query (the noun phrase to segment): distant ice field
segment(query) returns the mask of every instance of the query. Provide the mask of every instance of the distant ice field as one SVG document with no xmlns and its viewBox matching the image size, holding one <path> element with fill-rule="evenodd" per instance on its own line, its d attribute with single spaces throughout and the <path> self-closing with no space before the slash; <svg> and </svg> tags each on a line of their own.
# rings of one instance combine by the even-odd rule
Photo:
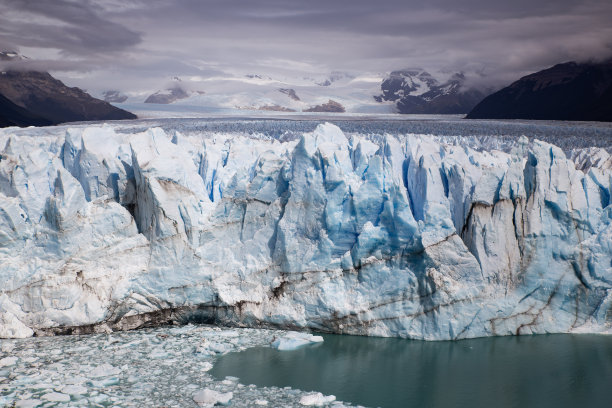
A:
<svg viewBox="0 0 612 408">
<path fill-rule="evenodd" d="M 521 136 L 544 141 L 560 146 L 566 153 L 574 149 L 593 147 L 600 147 L 612 152 L 612 123 L 600 122 L 578 122 L 522 120 L 467 120 L 458 115 L 340 114 L 311 114 L 289 113 L 250 112 L 246 115 L 243 111 L 227 109 L 222 111 L 218 109 L 208 113 L 209 117 L 185 118 L 156 118 L 109 122 L 118 133 L 138 133 L 153 127 L 159 127 L 167 132 L 178 131 L 186 135 L 200 134 L 205 137 L 220 133 L 233 133 L 260 138 L 283 140 L 292 140 L 298 138 L 305 132 L 312 132 L 319 123 L 330 122 L 340 127 L 345 134 L 362 134 L 372 136 L 415 134 L 431 135 L 448 143 L 465 145 L 481 150 L 499 149 L 505 151 L 509 151 L 513 142 Z M 40 128 L 35 132 L 17 129 L 11 132 L 17 135 L 55 134 L 58 127 L 87 127 L 99 122 L 76 123 L 53 127 Z"/>
</svg>

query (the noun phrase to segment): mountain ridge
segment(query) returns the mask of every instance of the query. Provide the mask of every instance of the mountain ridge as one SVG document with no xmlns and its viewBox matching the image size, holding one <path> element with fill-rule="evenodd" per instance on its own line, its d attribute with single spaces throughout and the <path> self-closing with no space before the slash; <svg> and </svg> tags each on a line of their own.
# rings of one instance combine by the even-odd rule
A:
<svg viewBox="0 0 612 408">
<path fill-rule="evenodd" d="M 136 115 L 113 106 L 106 102 L 95 98 L 79 88 L 66 86 L 63 82 L 55 78 L 47 72 L 40 71 L 12 70 L 10 65 L 16 61 L 23 61 L 28 59 L 15 52 L 3 51 L 0 55 L 0 60 L 6 62 L 0 72 L 0 95 L 4 98 L 2 102 L 3 127 L 11 123 L 21 126 L 33 126 L 50 125 L 75 121 L 108 120 L 135 119 Z"/>
<path fill-rule="evenodd" d="M 599 63 L 591 62 L 579 63 L 574 61 L 558 64 L 546 69 L 525 76 L 482 100 L 467 116 L 468 119 L 524 119 L 547 120 L 604 121 L 612 121 L 612 60 Z"/>
<path fill-rule="evenodd" d="M 465 75 L 461 73 L 455 73 L 446 81 L 441 83 L 428 72 L 418 68 L 392 71 L 381 85 L 382 94 L 374 97 L 376 101 L 381 102 L 386 101 L 395 102 L 398 113 L 409 114 L 459 114 L 468 112 L 485 96 L 481 91 L 471 88 L 465 89 Z"/>
</svg>

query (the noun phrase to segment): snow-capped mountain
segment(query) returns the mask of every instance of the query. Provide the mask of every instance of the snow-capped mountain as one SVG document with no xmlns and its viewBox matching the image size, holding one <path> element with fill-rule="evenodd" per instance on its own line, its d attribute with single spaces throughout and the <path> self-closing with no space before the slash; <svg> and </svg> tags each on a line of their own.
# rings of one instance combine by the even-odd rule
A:
<svg viewBox="0 0 612 408">
<path fill-rule="evenodd" d="M 177 101 L 183 99 L 187 98 L 191 95 L 186 91 L 179 85 L 175 85 L 175 86 L 162 90 L 156 92 L 149 96 L 143 103 L 165 104 L 169 104 Z"/>
<path fill-rule="evenodd" d="M 181 77 L 173 76 L 170 84 L 163 89 L 155 92 L 147 97 L 144 101 L 144 103 L 153 104 L 170 104 L 190 97 L 196 95 L 202 95 L 206 92 L 199 90 L 193 90 L 194 84 L 190 84 L 183 81 Z"/>
<path fill-rule="evenodd" d="M 381 83 L 382 94 L 376 97 L 376 100 L 394 102 L 399 113 L 414 114 L 459 114 L 469 112 L 484 96 L 481 92 L 473 89 L 464 89 L 465 77 L 462 73 L 453 74 L 447 81 L 441 83 L 429 73 L 420 69 L 407 69 L 393 72 Z"/>
<path fill-rule="evenodd" d="M 442 82 L 424 70 L 410 69 L 394 72 L 386 76 L 382 74 L 370 75 L 357 75 L 352 73 L 335 71 L 325 75 L 302 77 L 288 77 L 251 73 L 244 75 L 232 75 L 209 77 L 196 77 L 184 78 L 149 96 L 144 102 L 150 103 L 182 105 L 188 107 L 201 107 L 246 110 L 270 110 L 292 112 L 322 112 L 447 114 L 466 113 L 484 96 L 476 90 L 465 89 L 465 77 L 459 73 Z M 136 102 L 138 97 L 130 97 L 130 102 Z M 333 108 L 328 105 L 329 101 L 335 102 Z"/>
<path fill-rule="evenodd" d="M 383 76 L 356 76 L 348 73 L 332 72 L 331 74 L 309 77 L 286 77 L 252 73 L 244 75 L 231 75 L 211 77 L 185 77 L 145 98 L 140 98 L 140 102 L 172 104 L 174 109 L 181 107 L 205 107 L 237 110 L 270 110 L 292 112 L 322 111 L 331 112 L 363 112 L 392 113 L 394 109 L 393 104 L 388 102 L 379 103 L 373 98 L 379 91 Z M 130 95 L 129 104 L 139 102 L 137 96 Z M 328 105 L 330 99 L 334 106 Z"/>
<path fill-rule="evenodd" d="M 439 85 L 438 81 L 427 72 L 420 69 L 408 69 L 391 72 L 384 80 L 381 85 L 382 94 L 378 99 L 390 101 L 398 101 L 407 95 L 418 96 L 428 92 L 433 88 Z"/>
<path fill-rule="evenodd" d="M 104 91 L 102 95 L 104 100 L 107 102 L 112 103 L 121 103 L 125 102 L 128 98 L 128 96 L 124 94 L 117 90 L 107 90 L 109 91 Z"/>
<path fill-rule="evenodd" d="M 335 82 L 345 79 L 351 80 L 355 78 L 355 76 L 345 72 L 338 71 L 334 71 L 322 81 L 315 82 L 317 85 L 322 86 L 329 86 L 333 84 Z"/>
</svg>

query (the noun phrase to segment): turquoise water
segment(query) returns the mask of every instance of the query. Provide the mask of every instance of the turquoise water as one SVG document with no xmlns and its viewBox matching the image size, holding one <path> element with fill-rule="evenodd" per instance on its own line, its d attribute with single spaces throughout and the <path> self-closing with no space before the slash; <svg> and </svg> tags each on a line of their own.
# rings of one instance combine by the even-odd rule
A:
<svg viewBox="0 0 612 408">
<path fill-rule="evenodd" d="M 324 335 L 325 343 L 292 351 L 278 351 L 272 348 L 260 347 L 225 355 L 217 361 L 211 373 L 218 378 L 229 376 L 239 377 L 241 383 L 262 386 L 285 386 L 334 395 L 340 400 L 372 407 L 497 407 L 569 407 L 573 408 L 612 407 L 612 336 L 584 335 L 552 335 L 484 338 L 454 342 L 431 342 L 333 335 Z"/>
</svg>

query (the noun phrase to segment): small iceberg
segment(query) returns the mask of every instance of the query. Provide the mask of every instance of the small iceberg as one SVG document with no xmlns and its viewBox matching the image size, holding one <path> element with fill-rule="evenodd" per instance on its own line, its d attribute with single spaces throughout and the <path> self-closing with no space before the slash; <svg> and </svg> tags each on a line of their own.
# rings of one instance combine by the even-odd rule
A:
<svg viewBox="0 0 612 408">
<path fill-rule="evenodd" d="M 51 392 L 46 394 L 42 396 L 42 399 L 45 400 L 52 402 L 69 402 L 71 398 L 70 397 L 69 395 L 62 393 L 55 392 Z"/>
<path fill-rule="evenodd" d="M 216 405 L 228 405 L 233 397 L 233 392 L 223 393 L 219 392 L 206 388 L 204 390 L 196 392 L 193 396 L 193 400 L 201 407 L 208 407 Z"/>
<path fill-rule="evenodd" d="M 294 350 L 301 347 L 309 344 L 320 343 L 324 341 L 323 337 L 319 336 L 315 336 L 309 333 L 293 332 L 289 332 L 283 336 L 272 341 L 271 347 L 275 348 L 280 351 Z"/>
<path fill-rule="evenodd" d="M 13 356 L 11 357 L 7 357 L 0 359 L 0 367 L 11 366 L 16 364 L 18 360 L 18 358 Z"/>
<path fill-rule="evenodd" d="M 300 404 L 307 406 L 316 406 L 318 407 L 326 405 L 336 400 L 336 397 L 333 395 L 326 396 L 319 392 L 315 392 L 317 393 L 313 393 L 305 395 L 300 399 Z"/>
</svg>

